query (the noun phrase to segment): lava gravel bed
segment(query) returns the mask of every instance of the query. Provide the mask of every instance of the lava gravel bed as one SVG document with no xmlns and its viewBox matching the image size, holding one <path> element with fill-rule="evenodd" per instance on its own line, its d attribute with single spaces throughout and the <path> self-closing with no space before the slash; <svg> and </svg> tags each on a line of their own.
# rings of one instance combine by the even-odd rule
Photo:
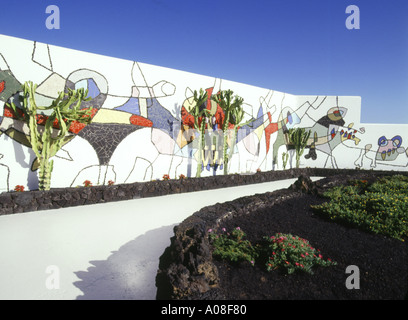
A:
<svg viewBox="0 0 408 320">
<path fill-rule="evenodd" d="M 330 258 L 338 264 L 328 267 L 317 266 L 313 268 L 314 274 L 298 273 L 288 275 L 278 270 L 267 272 L 263 264 L 253 266 L 246 262 L 233 265 L 223 261 L 213 261 L 218 269 L 220 282 L 218 294 L 228 300 L 263 300 L 267 299 L 282 300 L 312 299 L 317 300 L 366 300 L 370 299 L 393 300 L 408 299 L 408 243 L 394 239 L 361 231 L 355 228 L 326 220 L 313 213 L 310 205 L 323 203 L 327 200 L 318 196 L 309 194 L 300 194 L 298 197 L 284 201 L 273 206 L 258 210 L 250 215 L 238 216 L 230 220 L 225 220 L 219 228 L 225 228 L 229 231 L 236 227 L 240 227 L 246 234 L 246 238 L 254 244 L 261 240 L 263 236 L 271 236 L 277 233 L 289 233 L 307 239 L 314 248 L 320 249 L 324 259 Z M 359 289 L 347 289 L 346 284 L 347 278 L 358 276 L 353 272 L 346 273 L 347 267 L 352 265 L 357 266 L 359 273 Z"/>
</svg>

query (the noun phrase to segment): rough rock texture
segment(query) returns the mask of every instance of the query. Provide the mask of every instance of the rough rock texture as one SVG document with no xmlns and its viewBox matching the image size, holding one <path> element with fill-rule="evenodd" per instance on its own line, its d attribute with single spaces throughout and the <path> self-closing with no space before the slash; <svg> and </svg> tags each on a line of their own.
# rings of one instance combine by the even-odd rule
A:
<svg viewBox="0 0 408 320">
<path fill-rule="evenodd" d="M 157 299 L 305 299 L 405 299 L 408 292 L 408 243 L 368 233 L 321 219 L 311 212 L 310 205 L 325 202 L 319 195 L 330 187 L 346 183 L 349 179 L 361 179 L 372 181 L 384 173 L 362 172 L 348 173 L 329 177 L 313 183 L 307 176 L 303 175 L 288 189 L 242 198 L 232 201 L 203 208 L 188 218 L 174 229 L 175 233 L 170 245 L 161 257 L 156 280 L 157 292 Z M 246 233 L 249 240 L 253 242 L 259 241 L 262 236 L 279 232 L 290 233 L 304 237 L 338 263 L 335 267 L 317 269 L 312 277 L 302 274 L 289 277 L 275 272 L 265 272 L 261 266 L 252 266 L 248 263 L 233 265 L 220 261 L 213 260 L 208 235 L 208 229 L 219 230 L 224 226 L 229 230 L 239 225 Z M 345 268 L 352 264 L 358 264 L 362 273 L 362 290 L 348 290 L 345 286 Z"/>
<path fill-rule="evenodd" d="M 0 193 L 0 215 L 51 209 L 108 202 L 159 196 L 178 193 L 185 193 L 213 189 L 223 188 L 249 184 L 259 183 L 293 178 L 303 174 L 310 176 L 327 176 L 335 174 L 339 172 L 352 172 L 356 170 L 338 170 L 311 168 L 304 169 L 293 169 L 281 171 L 277 171 L 259 172 L 255 174 L 245 175 L 233 174 L 233 175 L 205 177 L 201 178 L 189 178 L 181 180 L 155 181 L 140 183 L 122 184 L 110 186 L 101 186 L 70 188 L 58 188 L 45 191 L 6 192 Z"/>
</svg>

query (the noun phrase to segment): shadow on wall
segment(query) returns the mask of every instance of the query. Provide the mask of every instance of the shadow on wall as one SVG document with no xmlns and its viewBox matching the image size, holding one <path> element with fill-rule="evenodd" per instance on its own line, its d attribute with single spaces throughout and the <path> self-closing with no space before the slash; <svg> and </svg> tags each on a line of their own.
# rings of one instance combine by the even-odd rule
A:
<svg viewBox="0 0 408 320">
<path fill-rule="evenodd" d="M 170 244 L 170 239 L 174 234 L 173 229 L 175 225 L 172 225 L 152 230 L 123 245 L 118 251 L 114 251 L 108 259 L 103 261 L 90 261 L 91 266 L 85 271 L 78 271 L 74 274 L 81 280 L 73 284 L 83 292 L 83 295 L 77 297 L 77 300 L 155 300 L 157 289 L 155 285 L 155 280 L 160 257 L 164 251 Z"/>
</svg>

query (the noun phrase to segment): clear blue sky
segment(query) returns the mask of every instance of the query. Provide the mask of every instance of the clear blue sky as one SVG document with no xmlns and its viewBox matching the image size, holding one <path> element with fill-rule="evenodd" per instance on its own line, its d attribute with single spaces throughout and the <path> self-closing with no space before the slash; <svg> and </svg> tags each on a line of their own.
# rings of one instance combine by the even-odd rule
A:
<svg viewBox="0 0 408 320">
<path fill-rule="evenodd" d="M 294 94 L 329 95 L 356 95 L 362 97 L 362 122 L 375 123 L 408 123 L 408 0 L 254 0 L 250 1 L 228 0 L 120 0 L 114 1 L 74 0 L 4 0 L 0 3 L 2 8 L 0 33 L 75 49 L 202 74 Z M 61 29 L 49 31 L 44 24 L 47 17 L 45 10 L 48 5 L 57 5 L 60 9 Z M 345 11 L 348 5 L 357 5 L 360 10 L 360 30 L 347 30 L 345 23 L 348 16 Z"/>
</svg>

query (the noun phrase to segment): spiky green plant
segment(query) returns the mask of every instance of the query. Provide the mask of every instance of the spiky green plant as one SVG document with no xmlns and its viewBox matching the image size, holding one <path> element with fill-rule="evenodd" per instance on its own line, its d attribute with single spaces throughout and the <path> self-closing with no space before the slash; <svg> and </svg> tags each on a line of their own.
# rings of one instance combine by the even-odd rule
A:
<svg viewBox="0 0 408 320">
<path fill-rule="evenodd" d="M 225 175 L 228 174 L 228 163 L 233 153 L 238 128 L 248 124 L 253 120 L 251 120 L 245 123 L 241 123 L 243 119 L 244 115 L 243 107 L 242 107 L 244 99 L 236 95 L 233 96 L 233 90 L 225 90 L 217 93 L 211 98 L 220 106 L 224 113 L 224 120 L 222 124 L 223 138 L 223 150 L 224 172 Z M 234 129 L 232 133 L 230 147 L 230 151 L 228 155 L 228 146 L 229 124 L 234 124 Z"/>
<path fill-rule="evenodd" d="M 230 152 L 228 158 L 229 159 L 232 157 L 236 142 L 238 132 L 239 128 L 243 127 L 243 126 L 247 125 L 253 121 L 253 119 L 248 120 L 250 121 L 243 122 L 243 120 L 245 113 L 243 107 L 242 107 L 244 99 L 240 97 L 236 96 L 236 102 L 233 106 L 232 111 L 231 109 L 230 123 L 234 125 L 234 129 L 232 133 L 232 137 L 231 141 Z"/>
<path fill-rule="evenodd" d="M 15 104 L 11 103 L 10 105 L 14 112 L 14 114 L 27 124 L 29 128 L 30 134 L 28 138 L 32 149 L 37 157 L 39 165 L 39 190 L 50 190 L 51 176 L 53 168 L 53 161 L 51 158 L 60 150 L 68 135 L 68 131 L 72 122 L 75 121 L 86 124 L 90 123 L 92 108 L 80 110 L 81 102 L 90 100 L 92 98 L 87 98 L 88 90 L 81 89 L 75 90 L 68 89 L 68 93 L 62 92 L 59 93 L 58 98 L 53 101 L 50 106 L 46 107 L 38 106 L 35 100 L 35 94 L 37 86 L 30 81 L 25 83 L 22 87 L 22 98 L 20 95 L 21 109 L 17 108 Z M 45 112 L 50 113 L 43 126 L 38 126 L 38 112 Z M 52 128 L 57 122 L 59 129 Z"/>
<path fill-rule="evenodd" d="M 283 152 L 282 154 L 283 168 L 285 171 L 287 163 L 288 162 L 289 154 L 290 153 Z"/>
<path fill-rule="evenodd" d="M 310 130 L 306 132 L 305 128 L 290 128 L 288 134 L 289 138 L 289 142 L 294 146 L 296 153 L 296 168 L 299 168 L 300 161 L 300 157 L 301 157 L 307 144 L 311 132 Z"/>
<path fill-rule="evenodd" d="M 203 159 L 202 155 L 204 150 L 205 144 L 205 127 L 206 121 L 210 114 L 210 111 L 206 109 L 204 105 L 208 98 L 208 93 L 201 88 L 199 94 L 195 89 L 193 98 L 195 103 L 194 106 L 190 112 L 194 118 L 194 127 L 200 134 L 198 142 L 198 148 L 197 146 L 198 153 L 197 168 L 196 177 L 200 177 L 202 170 L 202 163 Z"/>
</svg>

